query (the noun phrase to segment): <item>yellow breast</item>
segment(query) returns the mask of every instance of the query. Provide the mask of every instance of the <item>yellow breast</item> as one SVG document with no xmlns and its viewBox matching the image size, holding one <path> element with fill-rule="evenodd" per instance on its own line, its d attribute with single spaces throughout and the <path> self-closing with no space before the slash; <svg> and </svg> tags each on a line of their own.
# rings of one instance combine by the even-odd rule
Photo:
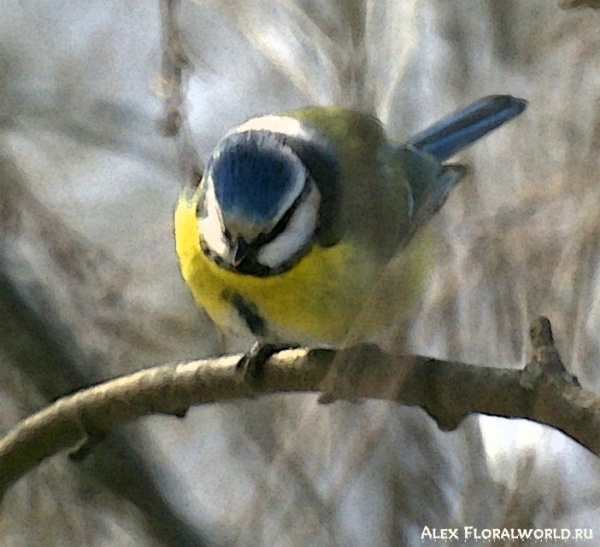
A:
<svg viewBox="0 0 600 547">
<path fill-rule="evenodd" d="M 303 344 L 321 344 L 337 346 L 342 342 L 365 305 L 371 298 L 380 278 L 381 269 L 369 250 L 357 245 L 356 241 L 347 241 L 325 249 L 317 245 L 289 270 L 277 275 L 262 277 L 239 274 L 218 266 L 201 251 L 197 214 L 197 196 L 184 189 L 175 211 L 175 238 L 182 274 L 196 300 L 207 312 L 214 322 L 226 331 L 230 329 L 232 313 L 237 313 L 222 294 L 234 291 L 248 302 L 254 305 L 270 331 L 281 341 Z M 423 289 L 432 260 L 432 232 L 421 230 L 402 255 L 392 261 L 393 270 L 386 269 L 386 285 L 375 297 L 380 314 L 368 314 L 370 324 L 362 326 L 365 337 L 386 326 L 398 316 L 409 312 Z"/>
<path fill-rule="evenodd" d="M 335 344 L 343 340 L 359 310 L 371 293 L 377 274 L 373 261 L 367 260 L 363 253 L 359 257 L 349 244 L 341 244 L 328 248 L 316 246 L 291 269 L 278 275 L 263 277 L 239 274 L 219 267 L 202 252 L 196 214 L 196 201 L 184 192 L 178 203 L 175 214 L 175 229 L 176 247 L 180 262 L 182 274 L 189 286 L 195 299 L 221 328 L 227 330 L 232 305 L 221 297 L 224 291 L 233 290 L 246 300 L 254 304 L 269 328 L 287 341 L 302 343 L 315 342 Z"/>
</svg>

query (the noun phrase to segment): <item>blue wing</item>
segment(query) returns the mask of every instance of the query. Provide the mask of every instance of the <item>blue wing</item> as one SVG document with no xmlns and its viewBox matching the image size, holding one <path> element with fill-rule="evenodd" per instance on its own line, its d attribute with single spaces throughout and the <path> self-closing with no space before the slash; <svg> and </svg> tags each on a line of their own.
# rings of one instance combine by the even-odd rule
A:
<svg viewBox="0 0 600 547">
<path fill-rule="evenodd" d="M 435 157 L 440 161 L 447 159 L 501 125 L 520 114 L 526 107 L 527 101 L 509 96 L 490 96 L 481 99 L 441 120 L 413 137 L 408 144 Z"/>
</svg>

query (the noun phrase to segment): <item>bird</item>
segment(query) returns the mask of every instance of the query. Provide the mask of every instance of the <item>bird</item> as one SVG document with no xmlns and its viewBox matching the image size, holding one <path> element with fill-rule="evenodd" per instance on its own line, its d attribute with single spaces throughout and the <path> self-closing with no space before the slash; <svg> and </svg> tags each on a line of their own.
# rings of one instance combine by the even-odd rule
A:
<svg viewBox="0 0 600 547">
<path fill-rule="evenodd" d="M 402 275 L 406 289 L 392 297 L 401 312 L 409 314 L 424 286 L 432 261 L 431 238 L 416 236 L 445 201 L 454 185 L 466 174 L 465 166 L 444 162 L 491 131 L 522 113 L 528 102 L 508 95 L 487 96 L 448 116 L 402 144 L 389 140 L 381 122 L 372 115 L 341 107 L 316 106 L 250 118 L 225 134 L 209 157 L 199 182 L 185 185 L 175 207 L 174 222 L 175 242 L 181 273 L 195 300 L 224 332 L 248 332 L 260 347 L 299 346 L 341 348 L 360 310 L 370 301 L 380 275 L 392 258 L 413 241 L 419 241 L 416 258 Z M 374 335 L 385 326 L 376 317 L 363 326 L 365 337 Z"/>
</svg>

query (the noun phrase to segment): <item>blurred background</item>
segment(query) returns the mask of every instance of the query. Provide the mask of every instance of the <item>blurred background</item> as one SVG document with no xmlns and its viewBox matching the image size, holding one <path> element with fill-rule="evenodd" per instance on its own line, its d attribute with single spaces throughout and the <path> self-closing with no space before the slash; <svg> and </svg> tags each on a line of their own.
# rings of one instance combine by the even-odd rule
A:
<svg viewBox="0 0 600 547">
<path fill-rule="evenodd" d="M 528 357 L 528 327 L 540 313 L 552 319 L 558 348 L 567 366 L 589 390 L 600 390 L 599 185 L 600 14 L 590 9 L 563 11 L 555 0 L 332 0 L 328 1 L 182 0 L 177 12 L 184 48 L 194 67 L 186 91 L 188 121 L 202 159 L 226 130 L 252 116 L 310 104 L 344 104 L 376 114 L 398 142 L 453 110 L 487 94 L 510 94 L 530 101 L 526 113 L 459 156 L 474 172 L 458 187 L 433 223 L 437 234 L 436 265 L 419 314 L 407 336 L 413 352 L 497 367 L 521 367 Z M 424 527 L 590 528 L 599 536 L 600 466 L 596 458 L 559 432 L 518 420 L 471 417 L 456 431 L 442 434 L 422 410 L 378 401 L 319 406 L 314 395 L 298 394 L 192 408 L 184 420 L 157 415 L 116 430 L 80 465 L 69 461 L 65 453 L 53 457 L 13 485 L 0 506 L 0 543 L 4 546 L 178 546 L 430 545 L 420 537 Z M 172 233 L 172 210 L 182 182 L 176 145 L 157 130 L 161 112 L 161 5 L 157 2 L 110 0 L 0 0 L 0 426 L 2 431 L 61 396 L 87 385 L 147 366 L 223 353 L 226 342 L 195 305 L 179 276 Z"/>
</svg>

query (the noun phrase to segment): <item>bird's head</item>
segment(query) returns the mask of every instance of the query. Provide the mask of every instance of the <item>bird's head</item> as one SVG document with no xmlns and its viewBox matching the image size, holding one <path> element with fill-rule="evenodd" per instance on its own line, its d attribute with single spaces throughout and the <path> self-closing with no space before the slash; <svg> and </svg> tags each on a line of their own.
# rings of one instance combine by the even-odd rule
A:
<svg viewBox="0 0 600 547">
<path fill-rule="evenodd" d="M 250 120 L 228 133 L 221 141 L 211 155 L 203 176 L 198 215 L 202 250 L 218 265 L 240 273 L 262 276 L 278 273 L 287 269 L 311 247 L 318 233 L 320 222 L 321 191 L 312 173 L 316 159 L 334 166 L 326 145 L 296 119 L 282 116 L 266 116 Z"/>
</svg>

